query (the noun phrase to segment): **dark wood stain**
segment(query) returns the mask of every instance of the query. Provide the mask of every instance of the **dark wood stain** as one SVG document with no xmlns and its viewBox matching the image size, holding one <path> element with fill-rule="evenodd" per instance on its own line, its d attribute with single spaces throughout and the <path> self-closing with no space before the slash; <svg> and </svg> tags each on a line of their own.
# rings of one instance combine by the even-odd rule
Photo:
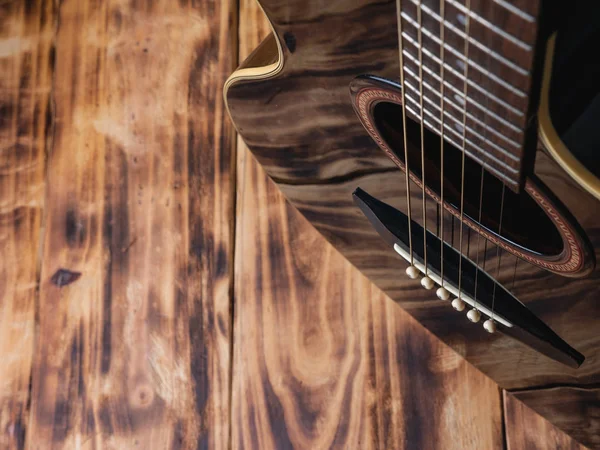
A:
<svg viewBox="0 0 600 450">
<path fill-rule="evenodd" d="M 294 35 L 290 32 L 286 32 L 285 34 L 284 32 L 284 40 L 287 47 L 290 52 L 291 53 L 295 53 L 294 52 L 296 48 L 296 39 Z"/>
<path fill-rule="evenodd" d="M 59 288 L 70 284 L 78 280 L 81 276 L 81 272 L 77 272 L 66 269 L 60 268 L 54 274 L 51 278 L 50 281 Z"/>
<path fill-rule="evenodd" d="M 228 3 L 199 2 L 192 7 L 143 1 L 132 3 L 67 1 L 59 3 L 54 74 L 54 137 L 48 161 L 47 210 L 39 305 L 39 330 L 32 382 L 32 413 L 27 435 L 28 448 L 63 448 L 79 441 L 98 447 L 109 445 L 128 449 L 135 440 L 139 448 L 227 448 L 229 406 L 229 299 L 232 198 L 232 155 L 234 144 L 231 124 L 225 121 L 221 87 L 233 67 L 235 54 L 234 11 Z M 226 321 L 217 327 L 217 316 Z"/>
<path fill-rule="evenodd" d="M 70 208 L 66 211 L 65 222 L 65 237 L 67 241 L 71 244 L 75 245 L 82 242 L 85 238 L 82 225 L 77 218 L 77 214 L 75 210 Z"/>
</svg>

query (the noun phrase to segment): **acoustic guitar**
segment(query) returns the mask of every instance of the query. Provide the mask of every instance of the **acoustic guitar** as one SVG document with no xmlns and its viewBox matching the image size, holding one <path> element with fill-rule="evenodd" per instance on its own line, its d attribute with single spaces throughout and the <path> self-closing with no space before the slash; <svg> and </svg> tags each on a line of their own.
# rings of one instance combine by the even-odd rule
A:
<svg viewBox="0 0 600 450">
<path fill-rule="evenodd" d="M 600 244 L 600 2 L 579 0 L 566 3 L 535 0 L 285 0 L 260 0 L 274 31 L 228 79 L 224 89 L 227 107 L 239 134 L 285 195 L 344 256 L 419 321 L 503 387 L 516 392 L 538 392 L 531 405 L 586 445 L 600 447 L 600 270 L 596 265 Z M 571 402 L 581 407 L 564 421 L 560 409 Z M 554 399 L 539 406 L 535 399 L 554 394 Z"/>
</svg>

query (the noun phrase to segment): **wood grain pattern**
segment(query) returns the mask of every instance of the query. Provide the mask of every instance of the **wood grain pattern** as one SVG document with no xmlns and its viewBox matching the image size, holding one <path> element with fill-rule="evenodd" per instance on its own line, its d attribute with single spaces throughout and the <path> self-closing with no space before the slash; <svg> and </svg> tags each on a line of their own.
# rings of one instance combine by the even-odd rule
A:
<svg viewBox="0 0 600 450">
<path fill-rule="evenodd" d="M 457 354 L 433 337 L 344 260 L 283 198 L 255 161 L 249 158 L 241 168 L 240 207 L 237 238 L 232 423 L 233 448 L 358 448 L 431 449 L 502 448 L 500 395 L 496 384 L 474 369 Z"/>
<path fill-rule="evenodd" d="M 235 447 L 295 443 L 317 448 L 332 443 L 345 448 L 436 448 L 443 442 L 443 448 L 501 448 L 500 401 L 497 386 L 420 327 L 346 262 L 288 205 L 246 151 L 240 153 L 239 187 L 238 304 L 233 429 L 229 420 L 231 328 L 229 315 L 232 197 L 232 129 L 223 117 L 220 87 L 233 65 L 236 52 L 233 5 L 202 0 L 192 8 L 167 2 L 67 2 L 10 2 L 0 5 L 1 34 L 0 55 L 2 120 L 0 130 L 0 357 L 0 449 L 40 448 L 227 448 L 231 433 Z M 267 28 L 254 22 L 263 18 L 256 5 L 242 1 L 242 53 L 255 46 Z M 38 252 L 44 190 L 44 147 L 48 136 L 49 163 L 40 301 L 36 303 Z M 32 399 L 28 392 L 34 335 L 34 305 L 39 307 Z M 25 416 L 32 401 L 30 424 Z"/>
<path fill-rule="evenodd" d="M 590 448 L 600 448 L 600 388 L 592 386 L 585 387 L 565 386 L 514 392 L 510 394 L 540 415 L 552 418 L 552 423 L 564 430 L 568 430 L 569 434 L 578 441 L 583 443 Z"/>
<path fill-rule="evenodd" d="M 23 449 L 27 423 L 30 373 L 34 340 L 34 311 L 37 294 L 37 264 L 44 192 L 45 145 L 48 129 L 47 116 L 49 109 L 52 63 L 51 54 L 54 23 L 53 6 L 51 2 L 36 1 L 28 3 L 13 1 L 0 4 L 0 147 L 0 357 L 0 449 Z"/>
<path fill-rule="evenodd" d="M 228 442 L 230 323 L 229 305 L 232 197 L 232 128 L 225 120 L 220 88 L 235 62 L 234 10 L 230 2 L 204 1 L 193 5 L 164 1 L 92 1 L 66 0 L 59 4 L 54 83 L 54 139 L 48 162 L 47 215 L 40 282 L 39 331 L 34 365 L 31 421 L 27 437 L 29 449 L 74 448 L 227 448 Z"/>
<path fill-rule="evenodd" d="M 504 390 L 505 422 L 507 450 L 584 450 L 587 448 L 577 442 L 535 412 L 514 396 Z"/>
<path fill-rule="evenodd" d="M 520 389 L 550 384 L 596 384 L 600 378 L 600 337 L 596 331 L 600 310 L 598 300 L 600 273 L 598 268 L 585 279 L 567 278 L 552 274 L 510 257 L 503 257 L 496 277 L 536 314 L 571 345 L 587 357 L 585 363 L 577 371 L 552 361 L 518 342 L 500 334 L 490 335 L 473 325 L 430 292 L 403 276 L 406 265 L 388 248 L 353 204 L 351 193 L 358 186 L 377 198 L 403 211 L 407 210 L 403 176 L 368 136 L 353 112 L 347 88 L 356 76 L 367 73 L 396 80 L 399 72 L 395 12 L 395 2 L 359 1 L 323 3 L 318 1 L 294 0 L 283 2 L 265 0 L 260 2 L 273 24 L 283 52 L 282 70 L 268 79 L 241 81 L 230 86 L 227 94 L 229 108 L 237 128 L 259 162 L 289 200 L 350 262 L 431 331 L 506 389 Z M 598 202 L 578 187 L 541 149 L 536 155 L 535 173 L 566 206 L 586 232 L 595 248 L 596 260 L 600 258 L 600 238 L 597 220 Z M 471 242 L 470 258 L 480 252 L 488 267 L 497 267 L 498 258 L 495 249 L 479 249 Z M 413 203 L 420 212 L 421 193 L 413 183 L 410 189 Z M 480 186 L 466 186 L 465 189 L 476 189 Z M 348 27 L 349 23 L 361 25 Z"/>
<path fill-rule="evenodd" d="M 238 160 L 238 211 L 237 215 L 233 385 L 232 390 L 232 448 L 281 449 L 290 448 L 431 449 L 502 448 L 500 394 L 495 384 L 464 362 L 461 357 L 442 344 L 399 308 L 345 260 L 289 205 L 240 141 Z M 240 24 L 240 52 L 243 57 L 269 31 L 262 17 L 262 28 L 249 21 Z M 240 5 L 241 17 L 256 17 L 258 9 L 253 1 L 245 0 Z"/>
</svg>

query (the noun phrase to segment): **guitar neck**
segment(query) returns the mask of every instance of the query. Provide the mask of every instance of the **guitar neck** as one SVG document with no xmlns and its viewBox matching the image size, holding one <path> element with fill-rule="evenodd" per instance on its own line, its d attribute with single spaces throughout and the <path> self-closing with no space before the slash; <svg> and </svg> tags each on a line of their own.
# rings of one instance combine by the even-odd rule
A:
<svg viewBox="0 0 600 450">
<path fill-rule="evenodd" d="M 407 115 L 437 134 L 442 134 L 445 141 L 464 151 L 467 156 L 477 161 L 512 190 L 519 191 L 536 145 L 536 130 L 531 119 L 537 111 L 537 92 L 534 92 L 538 31 L 539 1 L 532 0 L 402 0 L 399 3 L 401 60 L 405 102 Z"/>
</svg>

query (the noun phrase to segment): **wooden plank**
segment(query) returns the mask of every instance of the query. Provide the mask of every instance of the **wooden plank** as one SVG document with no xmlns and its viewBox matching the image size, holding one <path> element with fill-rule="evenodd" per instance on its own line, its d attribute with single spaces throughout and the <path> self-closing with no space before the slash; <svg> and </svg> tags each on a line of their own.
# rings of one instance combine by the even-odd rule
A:
<svg viewBox="0 0 600 450">
<path fill-rule="evenodd" d="M 28 435 L 28 449 L 72 448 L 226 448 L 228 444 L 230 345 L 230 276 L 233 132 L 224 115 L 221 87 L 235 62 L 234 2 L 204 1 L 191 5 L 172 2 L 66 0 L 60 3 L 54 86 L 54 140 L 48 163 L 47 214 L 40 283 L 39 336 L 34 364 L 31 423 Z"/>
<path fill-rule="evenodd" d="M 507 450 L 543 450 L 547 449 L 566 450 L 584 450 L 587 448 L 578 443 L 572 438 L 557 428 L 541 416 L 536 413 L 513 395 L 504 390 L 505 419 Z"/>
<path fill-rule="evenodd" d="M 23 448 L 27 424 L 29 385 L 34 339 L 34 311 L 37 294 L 37 264 L 44 193 L 45 143 L 48 130 L 47 122 L 52 74 L 51 52 L 54 23 L 53 3 L 39 0 L 31 2 L 3 2 L 0 6 L 0 113 L 0 353 L 2 360 L 0 367 L 0 449 L 12 449 Z"/>
<path fill-rule="evenodd" d="M 520 391 L 505 395 L 507 402 L 506 414 L 516 423 L 512 428 L 515 434 L 514 443 L 529 442 L 525 439 L 534 440 L 536 436 L 535 429 L 539 427 L 539 435 L 549 435 L 549 443 L 557 442 L 556 447 L 533 447 L 513 446 L 514 449 L 544 448 L 571 449 L 600 449 L 600 389 L 588 387 L 555 387 L 551 388 Z M 536 413 L 550 419 L 552 425 L 540 418 L 532 421 L 531 427 L 528 422 L 519 420 L 519 413 L 529 418 Z M 554 425 L 569 435 L 554 429 Z"/>
<path fill-rule="evenodd" d="M 497 386 L 433 336 L 392 302 L 337 253 L 282 196 L 241 142 L 238 148 L 238 185 L 235 272 L 234 363 L 232 397 L 232 448 L 393 448 L 397 449 L 432 448 L 457 449 L 502 447 L 500 394 Z M 241 17 L 261 17 L 259 24 L 248 20 L 240 23 L 240 54 L 243 59 L 269 30 L 253 0 L 243 0 L 240 5 Z"/>
</svg>

